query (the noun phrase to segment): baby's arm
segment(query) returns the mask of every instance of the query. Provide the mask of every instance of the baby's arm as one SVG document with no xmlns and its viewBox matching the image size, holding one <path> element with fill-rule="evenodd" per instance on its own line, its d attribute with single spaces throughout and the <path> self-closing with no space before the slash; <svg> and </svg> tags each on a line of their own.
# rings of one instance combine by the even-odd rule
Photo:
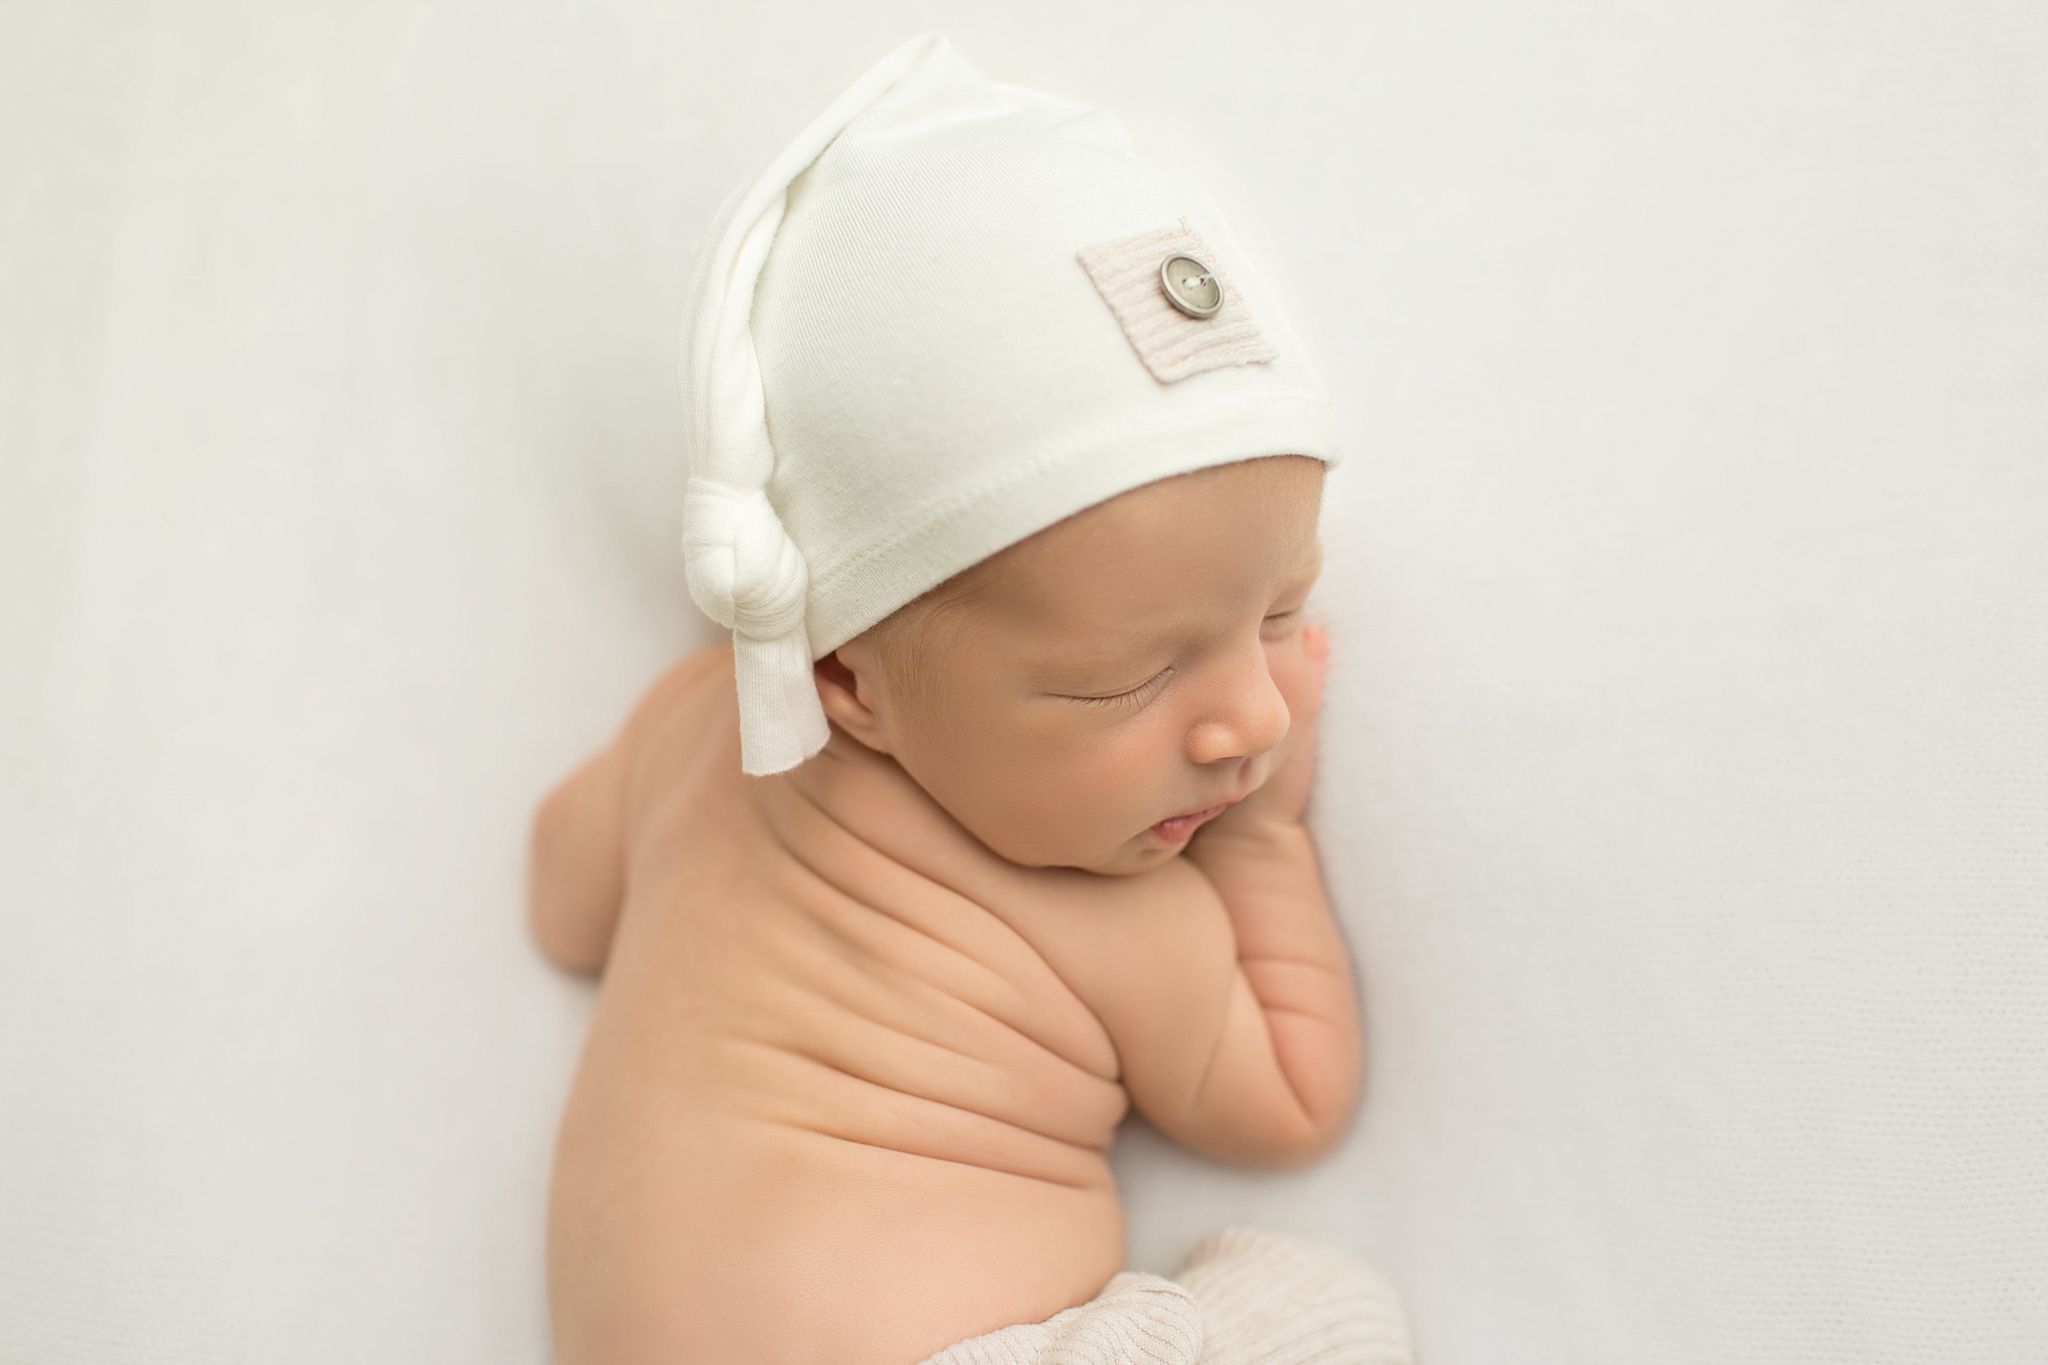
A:
<svg viewBox="0 0 2048 1365">
<path fill-rule="evenodd" d="M 1200 833 L 1187 855 L 1220 896 L 1235 940 L 1237 968 L 1220 1034 L 1199 1088 L 1172 1115 L 1147 1113 L 1177 1140 L 1214 1154 L 1251 1162 L 1291 1164 L 1324 1154 L 1343 1135 L 1357 1102 L 1362 1061 L 1357 1003 L 1346 953 L 1326 897 L 1312 841 L 1301 819 L 1311 776 L 1312 748 L 1307 735 L 1285 768 L 1259 793 Z"/>
<path fill-rule="evenodd" d="M 550 794 L 536 813 L 531 837 L 528 920 L 536 942 L 554 964 L 579 974 L 598 974 L 606 962 L 623 897 L 625 762 L 616 743 L 586 762 Z"/>
<path fill-rule="evenodd" d="M 1118 1047 L 1125 1084 L 1138 1108 L 1168 1136 L 1203 1153 L 1250 1165 L 1302 1165 L 1329 1150 L 1347 1128 L 1359 1091 L 1362 1048 L 1348 958 L 1325 896 L 1312 842 L 1302 822 L 1313 770 L 1312 726 L 1327 646 L 1318 630 L 1288 647 L 1304 651 L 1274 674 L 1300 722 L 1276 771 L 1261 790 L 1199 833 L 1185 856 L 1142 880 L 1125 912 L 1097 919 L 1085 952 L 1074 954 L 1070 978 L 1104 1021 Z"/>
</svg>

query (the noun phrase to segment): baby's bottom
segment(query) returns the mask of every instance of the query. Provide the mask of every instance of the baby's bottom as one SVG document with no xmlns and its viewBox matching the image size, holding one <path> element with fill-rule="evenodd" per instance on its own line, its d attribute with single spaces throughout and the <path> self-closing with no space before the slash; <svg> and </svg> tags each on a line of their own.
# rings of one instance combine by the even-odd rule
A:
<svg viewBox="0 0 2048 1365">
<path fill-rule="evenodd" d="M 1173 1281 L 1149 1275 L 1119 1275 L 1095 1300 L 1039 1323 L 1016 1326 L 961 1342 L 927 1359 L 922 1365 L 1041 1365 L 1054 1359 L 1070 1365 L 1300 1365 L 1340 1361 L 1347 1365 L 1409 1365 L 1411 1358 L 1401 1308 L 1391 1288 L 1373 1272 L 1343 1253 L 1282 1234 L 1230 1228 L 1199 1247 Z"/>
</svg>

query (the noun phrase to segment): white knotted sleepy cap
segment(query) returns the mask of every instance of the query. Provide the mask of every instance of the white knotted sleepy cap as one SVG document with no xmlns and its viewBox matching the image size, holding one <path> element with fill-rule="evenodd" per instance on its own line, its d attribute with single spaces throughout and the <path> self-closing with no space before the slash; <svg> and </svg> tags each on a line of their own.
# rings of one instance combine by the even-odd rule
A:
<svg viewBox="0 0 2048 1365">
<path fill-rule="evenodd" d="M 690 464 L 683 539 L 691 594 L 708 614 L 733 630 L 745 771 L 764 775 L 799 765 L 829 738 L 812 662 L 974 563 L 1085 508 L 1148 482 L 1206 467 L 1281 453 L 1336 461 L 1336 434 L 1328 403 L 1265 286 L 1245 261 L 1211 201 L 1182 179 L 1135 156 L 1121 127 L 1101 113 L 983 79 L 938 37 L 909 41 L 861 78 L 719 214 L 693 271 L 681 349 Z"/>
</svg>

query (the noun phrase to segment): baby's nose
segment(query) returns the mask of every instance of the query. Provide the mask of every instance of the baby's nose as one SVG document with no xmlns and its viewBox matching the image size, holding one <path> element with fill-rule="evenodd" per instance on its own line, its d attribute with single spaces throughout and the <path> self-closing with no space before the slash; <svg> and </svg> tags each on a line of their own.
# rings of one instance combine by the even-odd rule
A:
<svg viewBox="0 0 2048 1365">
<path fill-rule="evenodd" d="M 1193 728 L 1189 737 L 1189 757 L 1198 764 L 1208 764 L 1236 758 L 1254 757 L 1271 751 L 1284 739 L 1291 724 L 1291 715 L 1260 650 L 1256 667 L 1239 670 L 1226 687 L 1213 713 L 1205 716 Z"/>
</svg>

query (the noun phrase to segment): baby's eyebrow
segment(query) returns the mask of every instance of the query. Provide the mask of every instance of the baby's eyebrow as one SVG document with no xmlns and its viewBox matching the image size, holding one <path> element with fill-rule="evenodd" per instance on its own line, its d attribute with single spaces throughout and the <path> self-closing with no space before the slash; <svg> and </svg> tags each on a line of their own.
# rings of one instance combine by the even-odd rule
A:
<svg viewBox="0 0 2048 1365">
<path fill-rule="evenodd" d="M 1173 651 L 1167 646 L 1156 645 L 1145 649 L 1124 649 L 1113 652 L 1062 654 L 1046 660 L 1047 672 L 1070 681 L 1079 678 L 1101 678 L 1111 681 L 1127 678 L 1132 682 L 1141 681 L 1167 665 L 1166 655 Z"/>
<path fill-rule="evenodd" d="M 1114 692 L 1141 683 L 1172 663 L 1186 645 L 1177 631 L 1163 631 L 1140 636 L 1130 632 L 1061 641 L 1035 652 L 1024 662 L 1031 675 L 1048 689 L 1070 694 L 1088 691 Z"/>
</svg>

